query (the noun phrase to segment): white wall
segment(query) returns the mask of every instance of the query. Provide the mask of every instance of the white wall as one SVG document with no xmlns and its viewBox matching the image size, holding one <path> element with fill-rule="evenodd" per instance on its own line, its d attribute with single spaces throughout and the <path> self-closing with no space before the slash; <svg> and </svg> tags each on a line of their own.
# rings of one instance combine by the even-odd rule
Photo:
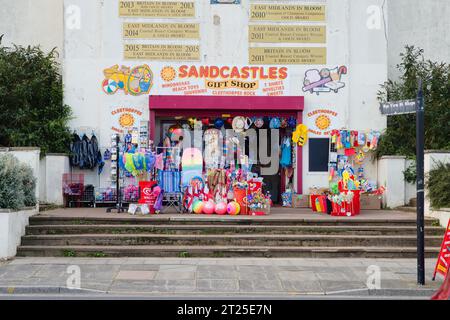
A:
<svg viewBox="0 0 450 320">
<path fill-rule="evenodd" d="M 68 156 L 60 154 L 47 154 L 41 161 L 41 181 L 42 181 L 41 186 L 44 188 L 41 191 L 40 201 L 53 204 L 60 205 L 64 204 L 62 192 L 62 178 L 64 173 L 70 173 L 70 169 L 69 160 Z"/>
<path fill-rule="evenodd" d="M 413 45 L 421 48 L 425 50 L 425 57 L 434 61 L 442 61 L 448 63 L 450 50 L 450 6 L 448 0 L 388 0 L 389 16 L 388 14 L 389 26 L 388 30 L 389 42 L 388 46 L 389 52 L 389 77 L 395 79 L 399 74 L 395 67 L 401 60 L 399 54 L 404 51 L 405 45 Z"/>
<path fill-rule="evenodd" d="M 63 2 L 60 0 L 18 0 L 14 1 L 6 0 L 0 0 L 0 35 L 4 33 L 2 44 L 9 46 L 13 43 L 19 45 L 25 46 L 32 45 L 41 45 L 42 49 L 47 52 L 57 47 L 60 54 L 63 55 Z"/>
<path fill-rule="evenodd" d="M 381 8 L 384 0 L 316 0 L 311 3 L 327 3 L 327 64 L 323 66 L 289 66 L 288 94 L 296 96 L 305 95 L 304 121 L 312 128 L 315 119 L 306 117 L 308 112 L 318 109 L 328 109 L 338 112 L 338 116 L 333 121 L 333 128 L 344 128 L 365 130 L 369 129 L 384 130 L 387 120 L 379 114 L 376 96 L 378 85 L 387 79 L 387 44 L 383 23 L 377 30 L 367 29 L 367 20 L 370 16 L 367 12 L 367 6 L 376 5 Z M 117 0 L 101 1 L 65 0 L 65 7 L 76 4 L 82 11 L 81 29 L 65 29 L 65 56 L 64 67 L 65 89 L 65 102 L 73 107 L 74 113 L 72 127 L 84 129 L 90 134 L 91 128 L 95 129 L 103 150 L 110 144 L 111 126 L 110 108 L 121 106 L 137 108 L 143 111 L 143 119 L 148 118 L 148 96 L 144 95 L 135 97 L 121 93 L 107 95 L 102 92 L 100 83 L 104 79 L 102 70 L 115 64 L 133 66 L 146 63 L 156 70 L 154 75 L 159 74 L 158 67 L 166 64 L 174 66 L 178 63 L 156 63 L 152 61 L 123 61 L 123 41 L 121 31 L 121 23 L 125 21 L 148 21 L 149 19 L 130 18 L 124 19 L 118 16 Z M 200 22 L 201 65 L 248 65 L 248 38 L 247 29 L 250 1 L 243 0 L 241 5 L 210 5 L 209 1 L 196 0 L 197 14 L 196 19 L 170 19 L 170 22 Z M 305 72 L 310 69 L 333 68 L 339 66 L 348 66 L 348 74 L 342 77 L 346 86 L 337 93 L 324 93 L 319 95 L 302 92 L 302 85 Z M 308 174 L 308 146 L 303 149 L 303 179 L 305 192 L 312 186 L 323 187 L 328 185 L 327 173 L 319 174 Z M 104 172 L 99 180 L 95 173 L 84 172 L 90 176 L 87 180 L 103 187 L 110 184 L 108 171 L 106 166 Z M 146 43 L 162 43 L 197 44 L 194 40 L 142 40 Z M 377 167 L 369 161 L 366 167 L 366 176 L 376 181 Z M 160 88 L 162 80 L 155 76 L 155 86 L 151 94 L 162 94 Z M 273 44 L 275 46 L 302 46 L 301 44 Z M 251 44 L 254 46 L 271 46 L 272 44 Z M 305 3 L 299 0 L 282 3 Z M 168 20 L 152 19 L 153 23 Z M 380 19 L 385 18 L 381 10 Z M 303 46 L 318 46 L 308 44 Z M 215 24 L 214 20 L 221 22 Z"/>
<path fill-rule="evenodd" d="M 385 156 L 378 160 L 378 184 L 385 187 L 387 191 L 383 194 L 382 201 L 383 207 L 390 208 L 394 208 L 406 205 L 405 204 L 405 184 L 403 171 L 405 170 L 405 157 L 399 156 Z"/>
<path fill-rule="evenodd" d="M 23 210 L 14 212 L 10 212 L 7 210 L 0 209 L 0 259 L 4 259 L 16 256 L 17 248 L 20 244 L 21 238 L 25 233 L 25 228 L 29 223 L 29 217 L 37 214 L 38 210 L 34 208 L 30 210 Z"/>
</svg>

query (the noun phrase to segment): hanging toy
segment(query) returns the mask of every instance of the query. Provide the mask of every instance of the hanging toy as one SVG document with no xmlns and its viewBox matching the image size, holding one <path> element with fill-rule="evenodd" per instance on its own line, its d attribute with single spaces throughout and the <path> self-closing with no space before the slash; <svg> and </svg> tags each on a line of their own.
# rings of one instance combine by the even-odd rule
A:
<svg viewBox="0 0 450 320">
<path fill-rule="evenodd" d="M 358 135 L 358 144 L 361 148 L 362 147 L 365 145 L 366 140 L 366 136 L 364 132 L 359 132 Z"/>
<path fill-rule="evenodd" d="M 372 139 L 373 139 L 373 135 L 372 132 L 368 132 L 367 134 L 366 132 L 366 141 L 362 150 L 367 153 L 368 152 L 370 151 L 370 147 Z"/>
<path fill-rule="evenodd" d="M 294 143 L 298 144 L 298 146 L 302 147 L 306 144 L 308 137 L 308 128 L 307 126 L 303 124 L 299 124 L 296 129 L 293 133 L 292 139 Z"/>
<path fill-rule="evenodd" d="M 190 128 L 193 129 L 194 129 L 195 125 L 197 121 L 196 118 L 192 117 L 191 117 L 187 119 L 187 122 Z"/>
<path fill-rule="evenodd" d="M 365 152 L 364 154 L 363 150 L 358 150 L 360 151 L 356 154 L 355 159 L 355 163 L 359 165 L 362 165 L 365 159 Z"/>
<path fill-rule="evenodd" d="M 344 148 L 342 140 L 342 136 L 340 131 L 336 131 L 336 149 L 339 150 L 343 149 Z"/>
<path fill-rule="evenodd" d="M 380 133 L 375 131 L 372 131 L 372 135 L 373 135 L 370 145 L 370 150 L 374 150 L 376 149 L 378 145 L 378 141 L 380 136 Z"/>
<path fill-rule="evenodd" d="M 329 176 L 329 181 L 332 181 L 336 173 L 335 168 L 336 167 L 332 166 L 330 167 Z"/>
<path fill-rule="evenodd" d="M 297 125 L 297 121 L 295 117 L 291 116 L 288 120 L 288 124 L 289 128 L 295 129 Z"/>
</svg>

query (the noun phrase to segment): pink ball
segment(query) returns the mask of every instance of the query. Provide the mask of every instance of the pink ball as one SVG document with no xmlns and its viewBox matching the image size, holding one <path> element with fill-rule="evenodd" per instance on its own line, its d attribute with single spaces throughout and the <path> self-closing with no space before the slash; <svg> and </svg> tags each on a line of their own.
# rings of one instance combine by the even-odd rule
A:
<svg viewBox="0 0 450 320">
<path fill-rule="evenodd" d="M 227 212 L 227 204 L 224 202 L 220 202 L 216 205 L 215 210 L 216 214 L 221 215 L 225 215 Z"/>
<path fill-rule="evenodd" d="M 203 213 L 206 214 L 213 214 L 215 210 L 215 206 L 214 202 L 210 201 L 209 201 L 205 203 L 203 209 Z"/>
</svg>

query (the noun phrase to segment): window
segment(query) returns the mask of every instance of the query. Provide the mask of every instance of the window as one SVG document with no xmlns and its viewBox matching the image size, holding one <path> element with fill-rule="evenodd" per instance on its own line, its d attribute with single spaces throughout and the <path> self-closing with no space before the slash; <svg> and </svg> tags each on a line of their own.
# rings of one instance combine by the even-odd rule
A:
<svg viewBox="0 0 450 320">
<path fill-rule="evenodd" d="M 329 156 L 329 138 L 310 138 L 308 142 L 309 146 L 309 172 L 328 172 Z"/>
</svg>

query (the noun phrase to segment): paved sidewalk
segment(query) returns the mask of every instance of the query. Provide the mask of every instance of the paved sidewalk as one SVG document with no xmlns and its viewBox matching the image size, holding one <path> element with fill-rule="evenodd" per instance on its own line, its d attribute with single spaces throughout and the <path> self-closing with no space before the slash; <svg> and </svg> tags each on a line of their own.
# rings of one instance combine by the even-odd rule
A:
<svg viewBox="0 0 450 320">
<path fill-rule="evenodd" d="M 67 271 L 69 266 L 79 266 L 81 274 L 81 289 L 103 294 L 163 296 L 203 297 L 282 297 L 313 295 L 365 296 L 371 295 L 384 296 L 405 296 L 429 298 L 442 281 L 431 282 L 431 277 L 434 267 L 435 259 L 427 260 L 427 286 L 419 287 L 416 283 L 416 261 L 412 259 L 262 259 L 205 258 L 201 259 L 189 258 L 18 258 L 0 265 L 0 294 L 20 293 L 25 294 L 33 293 L 50 294 L 71 292 L 67 287 L 67 280 L 70 275 Z M 381 290 L 369 290 L 367 286 L 368 277 L 367 273 L 369 266 L 379 267 L 381 274 Z"/>
</svg>

